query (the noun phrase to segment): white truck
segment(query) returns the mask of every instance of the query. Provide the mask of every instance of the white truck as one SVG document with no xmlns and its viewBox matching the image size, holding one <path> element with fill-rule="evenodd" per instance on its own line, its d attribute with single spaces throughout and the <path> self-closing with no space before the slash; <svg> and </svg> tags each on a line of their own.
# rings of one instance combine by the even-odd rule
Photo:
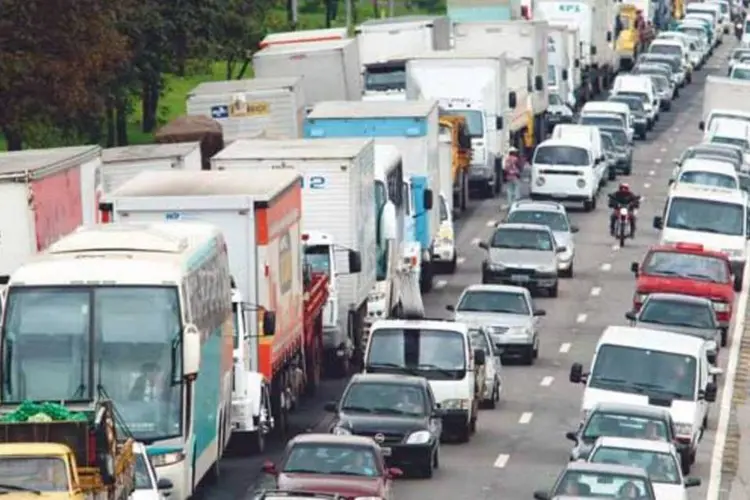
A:
<svg viewBox="0 0 750 500">
<path fill-rule="evenodd" d="M 29 258 L 72 231 L 85 222 L 97 219 L 98 202 L 95 198 L 95 176 L 101 165 L 101 149 L 98 145 L 6 152 L 0 153 L 0 251 L 0 285 L 6 284 L 11 274 Z"/>
<path fill-rule="evenodd" d="M 348 38 L 347 28 L 327 28 L 321 29 L 281 32 L 271 33 L 265 36 L 258 46 L 262 49 L 270 46 L 323 41 L 342 40 Z"/>
<path fill-rule="evenodd" d="M 362 97 L 362 80 L 356 39 L 337 40 L 271 45 L 253 54 L 253 67 L 257 78 L 303 77 L 302 85 L 307 107 L 323 101 L 344 100 L 356 101 Z"/>
<path fill-rule="evenodd" d="M 529 83 L 532 78 L 533 70 L 529 61 L 525 59 L 506 58 L 506 80 L 509 96 L 509 112 L 505 121 L 508 139 L 508 145 L 516 147 L 520 149 L 524 143 L 524 138 L 529 131 L 529 127 L 532 121 L 533 109 Z"/>
<path fill-rule="evenodd" d="M 522 0 L 447 0 L 447 13 L 452 22 L 471 22 L 504 21 L 518 19 L 522 18 Z"/>
<path fill-rule="evenodd" d="M 733 117 L 750 121 L 750 81 L 716 76 L 708 76 L 706 80 L 700 126 L 700 130 L 709 130 L 710 118 L 718 116 Z"/>
<path fill-rule="evenodd" d="M 572 29 L 578 29 L 580 37 L 581 57 L 580 65 L 582 70 L 583 84 L 583 90 L 579 104 L 583 104 L 609 86 L 619 68 L 618 56 L 613 47 L 613 36 L 612 25 L 614 21 L 614 10 L 602 0 L 539 0 L 534 12 L 535 18 L 542 19 L 555 24 L 564 24 Z"/>
<path fill-rule="evenodd" d="M 348 374 L 351 362 L 359 357 L 368 297 L 376 282 L 376 220 L 374 192 L 374 142 L 368 138 L 314 140 L 309 139 L 236 141 L 212 158 L 212 169 L 221 171 L 294 169 L 303 176 L 302 221 L 304 256 L 313 271 L 327 274 L 329 281 L 329 300 L 324 313 L 323 342 L 326 371 L 344 376 Z M 360 266 L 351 264 L 355 260 L 361 260 L 361 271 L 350 272 Z"/>
<path fill-rule="evenodd" d="M 407 97 L 412 100 L 421 99 L 433 99 L 438 101 L 441 114 L 458 115 L 465 118 L 472 145 L 472 160 L 469 176 L 470 188 L 479 190 L 486 198 L 499 194 L 502 181 L 502 159 L 507 150 L 507 133 L 504 122 L 510 102 L 515 98 L 507 91 L 505 61 L 504 55 L 485 50 L 456 50 L 428 53 L 412 59 L 407 63 Z M 452 182 L 446 186 L 440 185 L 444 193 L 451 193 Z M 446 178 L 452 178 L 449 170 Z"/>
<path fill-rule="evenodd" d="M 265 134 L 269 137 L 292 138 L 300 137 L 306 106 L 301 77 L 280 77 L 276 78 L 260 78 L 240 80 L 203 82 L 187 94 L 186 108 L 188 116 L 209 116 L 221 124 L 223 139 L 225 144 L 235 140 L 253 138 L 260 134 Z"/>
<path fill-rule="evenodd" d="M 526 59 L 532 63 L 533 72 L 531 81 L 532 91 L 531 97 L 534 116 L 532 141 L 534 146 L 543 140 L 547 134 L 546 114 L 549 103 L 549 90 L 547 86 L 548 72 L 548 57 L 549 27 L 547 22 L 543 20 L 526 21 L 521 19 L 510 21 L 476 22 L 458 23 L 454 25 L 455 44 L 457 49 L 480 50 L 487 50 L 487 47 L 502 48 L 508 57 Z"/>
<path fill-rule="evenodd" d="M 548 51 L 548 85 L 551 93 L 555 93 L 561 97 L 561 99 L 572 107 L 576 106 L 571 79 L 572 68 L 571 59 L 568 53 L 569 48 L 567 39 L 568 31 L 568 27 L 560 24 L 550 24 L 549 28 Z"/>
<path fill-rule="evenodd" d="M 409 54 L 415 54 L 437 50 L 448 50 L 450 46 L 451 24 L 446 16 L 401 16 L 393 18 L 367 20 L 355 29 L 359 50 L 359 58 L 362 69 L 365 100 L 403 99 L 406 84 L 405 67 Z"/>
</svg>

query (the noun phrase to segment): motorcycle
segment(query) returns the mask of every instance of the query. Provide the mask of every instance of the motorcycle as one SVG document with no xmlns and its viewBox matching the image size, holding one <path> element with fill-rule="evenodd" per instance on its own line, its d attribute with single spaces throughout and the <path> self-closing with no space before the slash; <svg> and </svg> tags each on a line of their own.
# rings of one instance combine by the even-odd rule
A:
<svg viewBox="0 0 750 500">
<path fill-rule="evenodd" d="M 631 203 L 629 206 L 625 206 L 610 198 L 609 203 L 610 208 L 614 209 L 615 222 L 613 235 L 618 239 L 621 248 L 625 246 L 625 240 L 630 236 L 632 228 L 632 219 L 635 215 L 635 209 L 638 205 L 638 202 Z"/>
<path fill-rule="evenodd" d="M 735 35 L 738 41 L 741 41 L 743 32 L 743 26 L 741 23 L 737 23 L 736 25 L 735 23 Z"/>
</svg>

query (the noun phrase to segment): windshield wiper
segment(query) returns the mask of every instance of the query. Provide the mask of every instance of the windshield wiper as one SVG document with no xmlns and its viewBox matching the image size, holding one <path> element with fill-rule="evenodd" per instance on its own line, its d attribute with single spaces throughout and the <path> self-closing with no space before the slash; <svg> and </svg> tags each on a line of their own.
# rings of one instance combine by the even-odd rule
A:
<svg viewBox="0 0 750 500">
<path fill-rule="evenodd" d="M 395 363 L 385 362 L 383 363 L 372 363 L 367 365 L 368 367 L 373 368 L 384 368 L 403 369 L 403 370 L 407 369 L 407 367 Z"/>
<path fill-rule="evenodd" d="M 324 473 L 318 470 L 308 469 L 286 469 L 282 472 L 287 474 L 292 473 L 292 474 L 297 473 L 322 474 Z"/>
<path fill-rule="evenodd" d="M 408 412 L 395 408 L 391 408 L 379 407 L 374 409 L 374 413 L 381 414 L 406 415 L 416 416 L 413 412 Z"/>
<path fill-rule="evenodd" d="M 27 492 L 32 493 L 36 495 L 41 495 L 41 491 L 36 489 L 16 485 L 0 483 L 0 488 L 13 491 Z M 7 493 L 7 492 L 0 492 L 0 494 Z"/>
<path fill-rule="evenodd" d="M 668 389 L 661 385 L 657 384 L 642 382 L 632 383 L 636 387 L 651 390 L 657 392 L 666 394 L 670 395 L 674 397 L 683 397 L 682 393 L 678 392 Z"/>
<path fill-rule="evenodd" d="M 451 370 L 442 368 L 434 364 L 421 363 L 417 367 L 418 370 L 427 370 L 436 371 L 446 376 L 453 378 L 455 375 L 455 370 Z"/>
<path fill-rule="evenodd" d="M 667 270 L 655 270 L 649 273 L 650 274 L 654 275 L 673 276 L 681 276 L 681 274 L 675 271 Z"/>
<path fill-rule="evenodd" d="M 698 273 L 687 273 L 686 275 L 687 277 L 691 277 L 699 279 L 701 279 L 715 283 L 720 283 L 720 281 L 709 275 Z"/>
<path fill-rule="evenodd" d="M 340 409 L 343 411 L 348 411 L 366 413 L 372 413 L 373 409 L 365 407 L 357 406 L 344 406 Z"/>
<path fill-rule="evenodd" d="M 622 384 L 626 384 L 627 382 L 626 380 L 617 378 L 612 378 L 596 376 L 592 380 L 599 381 L 609 383 Z"/>
</svg>

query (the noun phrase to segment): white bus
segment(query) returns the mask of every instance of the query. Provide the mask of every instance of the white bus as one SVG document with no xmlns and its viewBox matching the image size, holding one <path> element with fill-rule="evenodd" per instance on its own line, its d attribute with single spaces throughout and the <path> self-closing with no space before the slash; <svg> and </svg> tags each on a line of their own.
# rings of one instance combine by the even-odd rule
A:
<svg viewBox="0 0 750 500">
<path fill-rule="evenodd" d="M 145 224 L 111 224 L 79 229 L 59 241 L 13 273 L 7 288 L 1 336 L 2 364 L 0 396 L 3 409 L 11 409 L 25 400 L 65 402 L 72 410 L 88 408 L 97 399 L 112 399 L 117 411 L 118 421 L 137 441 L 144 442 L 160 477 L 172 481 L 171 499 L 180 500 L 190 497 L 203 476 L 218 474 L 218 463 L 230 436 L 231 381 L 233 338 L 230 278 L 226 246 L 223 235 L 213 226 L 202 223 L 169 222 Z"/>
</svg>

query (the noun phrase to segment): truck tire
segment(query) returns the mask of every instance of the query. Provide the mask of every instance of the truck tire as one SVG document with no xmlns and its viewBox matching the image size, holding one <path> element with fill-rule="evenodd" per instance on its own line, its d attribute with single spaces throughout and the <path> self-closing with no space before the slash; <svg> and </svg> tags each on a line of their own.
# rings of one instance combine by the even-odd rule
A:
<svg viewBox="0 0 750 500">
<path fill-rule="evenodd" d="M 465 212 L 467 208 L 469 197 L 469 186 L 468 175 L 464 172 L 461 177 L 462 181 L 461 181 L 460 204 L 460 211 L 462 215 Z"/>
</svg>

